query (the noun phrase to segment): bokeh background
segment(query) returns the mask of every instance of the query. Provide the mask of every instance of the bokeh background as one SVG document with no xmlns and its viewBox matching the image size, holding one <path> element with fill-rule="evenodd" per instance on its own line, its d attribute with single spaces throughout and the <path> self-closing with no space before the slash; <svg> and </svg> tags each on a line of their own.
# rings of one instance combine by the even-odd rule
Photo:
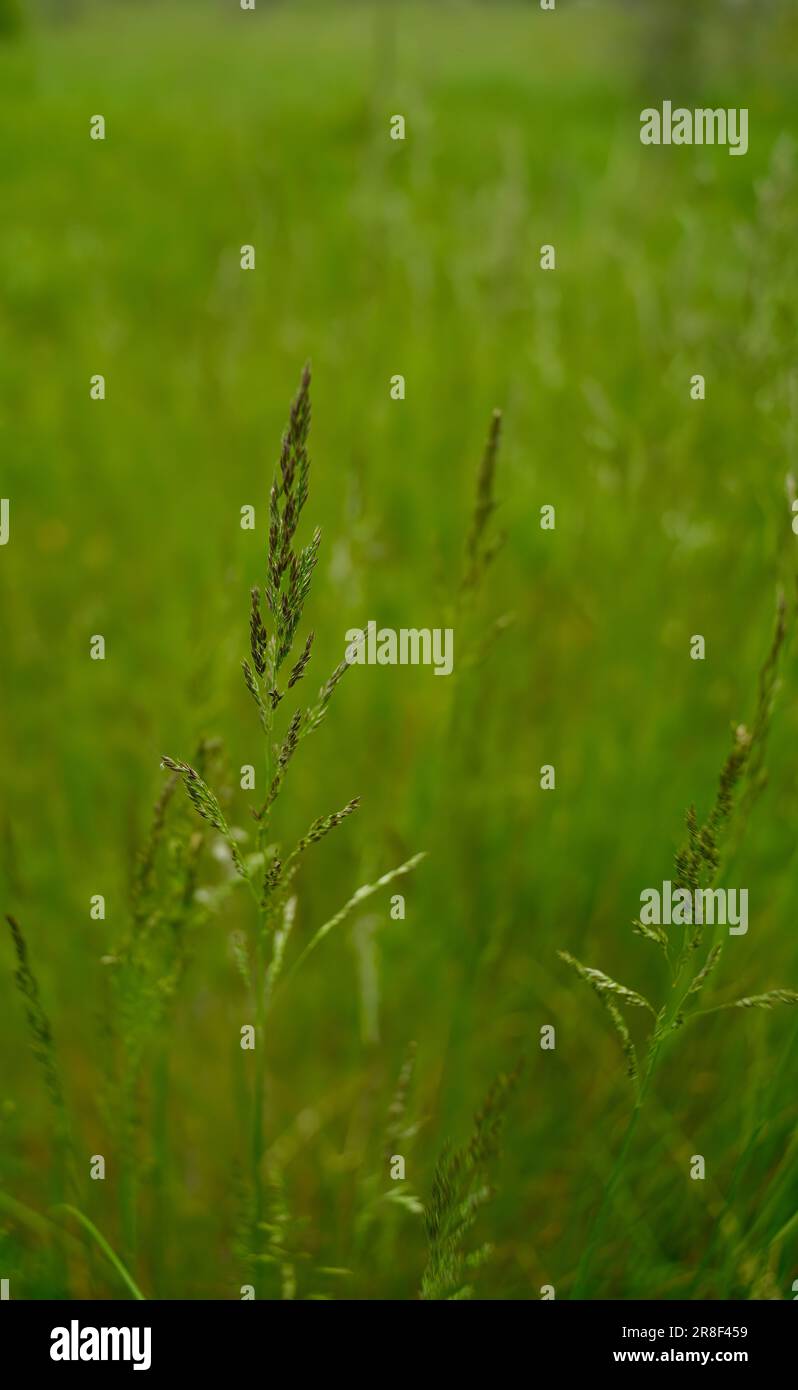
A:
<svg viewBox="0 0 798 1390">
<path fill-rule="evenodd" d="M 293 765 L 274 832 L 285 843 L 358 793 L 363 807 L 308 857 L 301 873 L 293 955 L 357 887 L 422 849 L 430 856 L 406 883 L 406 920 L 389 919 L 389 889 L 324 942 L 274 1008 L 267 1039 L 266 1147 L 279 1174 L 298 1297 L 416 1298 L 426 1257 L 421 1204 L 445 1139 L 463 1142 L 491 1078 L 526 1057 L 473 1241 L 494 1246 L 474 1282 L 479 1297 L 536 1299 L 545 1283 L 566 1298 L 632 1105 L 620 1049 L 598 1000 L 556 957 L 561 948 L 660 1001 L 668 989 L 661 957 L 630 930 L 642 889 L 669 877 L 687 805 L 708 812 L 734 723 L 750 718 L 780 585 L 792 604 L 796 561 L 786 480 L 796 461 L 796 8 L 791 3 L 559 3 L 553 15 L 530 3 L 266 3 L 36 3 L 0 1 L 0 494 L 11 499 L 11 542 L 0 551 L 0 902 L 23 926 L 52 1029 L 79 1161 L 79 1205 L 119 1252 L 148 1297 L 237 1298 L 249 1275 L 236 1236 L 247 1147 L 239 1029 L 250 1013 L 229 943 L 249 911 L 239 894 L 192 933 L 188 970 L 144 1066 L 132 1138 L 108 1118 L 108 956 L 129 929 L 132 868 L 162 782 L 161 753 L 190 758 L 200 736 L 223 739 L 221 783 L 233 825 L 250 824 L 237 769 L 260 760 L 257 721 L 239 672 L 248 644 L 248 589 L 262 574 L 268 488 L 289 403 L 306 357 L 313 361 L 312 483 L 304 524 L 323 527 L 322 559 L 305 616 L 318 635 L 309 680 L 315 690 L 340 658 L 349 626 L 444 626 L 454 617 L 482 445 L 494 406 L 504 411 L 494 530 L 505 535 L 445 681 L 424 667 L 356 669 L 341 683 L 326 723 Z M 796 1268 L 795 1010 L 716 1013 L 685 1031 L 657 1077 L 593 1264 L 592 1298 L 791 1297 Z M 0 957 L 0 1270 L 16 1297 L 125 1295 L 109 1266 L 62 1244 L 50 1225 L 54 1152 L 50 1109 L 28 1038 L 9 939 Z M 798 982 L 796 851 L 797 668 L 789 647 L 767 757 L 769 780 L 728 873 L 750 892 L 750 931 L 729 947 L 707 1004 Z M 750 150 L 642 148 L 639 111 L 662 102 L 749 108 Z M 397 1076 L 412 1042 L 417 1052 L 405 1117 L 406 1202 L 393 1201 L 381 1140 Z M 132 1156 L 138 1170 L 135 1234 L 120 1216 L 118 1172 Z M 205 888 L 225 873 L 210 844 L 200 864 Z M 260 1297 L 281 1294 L 268 1265 L 255 1272 Z M 106 1155 L 106 1182 L 88 1180 L 91 1154 Z M 557 271 L 539 269 L 541 244 L 556 245 Z M 106 142 L 88 139 L 92 114 L 106 116 Z M 707 1159 L 706 1182 L 688 1180 L 693 1153 Z M 106 662 L 88 659 L 93 633 L 106 636 Z M 106 401 L 88 399 L 93 373 L 107 377 Z M 241 244 L 256 245 L 256 270 L 239 270 Z M 690 376 L 706 375 L 706 401 L 690 401 Z M 388 139 L 393 113 L 407 119 L 406 141 Z M 556 1025 L 556 1051 L 539 1049 L 542 1025 Z M 541 765 L 556 766 L 556 791 L 540 790 Z M 242 505 L 257 507 L 257 531 L 240 529 Z M 89 899 L 105 894 L 106 921 L 90 920 Z M 556 530 L 539 529 L 541 505 L 556 506 Z M 389 399 L 392 374 L 406 376 L 406 400 Z M 689 659 L 693 633 L 705 635 L 706 661 Z"/>
</svg>

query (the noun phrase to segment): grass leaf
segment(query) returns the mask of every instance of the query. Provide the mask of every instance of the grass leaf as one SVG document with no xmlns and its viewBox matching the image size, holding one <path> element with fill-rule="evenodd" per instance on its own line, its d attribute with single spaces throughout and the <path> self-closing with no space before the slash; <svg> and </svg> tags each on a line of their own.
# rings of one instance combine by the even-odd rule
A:
<svg viewBox="0 0 798 1390">
<path fill-rule="evenodd" d="M 398 878 L 410 872 L 426 858 L 426 853 L 422 851 L 400 866 L 384 874 L 375 883 L 361 886 L 335 916 L 320 927 L 286 975 L 286 982 L 294 975 L 310 955 L 330 932 L 342 924 L 361 903 Z"/>
</svg>

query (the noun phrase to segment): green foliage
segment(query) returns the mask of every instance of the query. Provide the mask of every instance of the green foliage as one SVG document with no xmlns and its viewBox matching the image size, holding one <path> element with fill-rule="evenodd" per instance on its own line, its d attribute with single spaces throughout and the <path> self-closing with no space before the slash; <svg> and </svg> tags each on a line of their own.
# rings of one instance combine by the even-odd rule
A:
<svg viewBox="0 0 798 1390">
<path fill-rule="evenodd" d="M 86 1214 L 148 1297 L 236 1298 L 250 1270 L 270 1298 L 282 1293 L 280 1267 L 238 1257 L 231 1234 L 243 1221 L 247 1254 L 267 1253 L 274 1232 L 255 1229 L 253 1071 L 263 1057 L 262 1224 L 276 1227 L 273 1182 L 283 1188 L 297 1296 L 414 1299 L 427 1254 L 418 1210 L 446 1134 L 467 1135 L 476 1090 L 526 1044 L 528 1091 L 505 1131 L 500 1185 L 471 1234 L 497 1250 L 472 1282 L 481 1297 L 527 1299 L 551 1282 L 559 1298 L 790 1298 L 795 1269 L 794 1007 L 724 1007 L 796 986 L 798 652 L 779 654 L 785 694 L 732 789 L 736 808 L 715 833 L 719 880 L 750 887 L 750 934 L 725 944 L 673 928 L 628 932 L 642 885 L 667 877 L 674 852 L 702 852 L 681 817 L 694 800 L 696 838 L 713 814 L 721 732 L 755 686 L 773 588 L 794 594 L 796 207 L 795 5 L 680 5 L 560 6 L 553 24 L 532 4 L 378 5 L 300 0 L 245 16 L 217 3 L 81 4 L 36 3 L 34 42 L 0 42 L 2 498 L 11 498 L 11 541 L 0 549 L 0 898 L 25 931 L 75 1138 L 77 1190 L 61 1198 L 48 1085 L 25 1040 L 10 939 L 0 971 L 0 1154 L 1 1254 L 15 1297 L 120 1297 L 125 1287 L 84 1227 L 49 1212 L 60 1199 Z M 722 104 L 744 90 L 753 138 L 743 160 L 718 149 L 642 150 L 636 114 L 659 93 L 679 90 L 687 104 Z M 304 453 L 313 457 L 274 616 L 266 596 L 271 464 L 286 513 L 278 434 L 306 347 L 314 353 L 313 428 L 292 454 L 294 509 Z M 345 630 L 368 621 L 454 626 L 455 674 L 341 668 Z M 584 989 L 557 949 L 675 1013 L 613 1187 L 631 1096 L 622 1074 L 635 1061 L 644 1088 L 651 1014 L 607 990 Z M 318 521 L 325 535 L 272 706 L 268 644 L 301 600 L 300 560 Z M 408 1160 L 404 1184 L 387 1176 L 386 1110 L 411 1037 L 418 1052 L 397 1152 Z M 156 770 L 165 749 L 210 789 L 241 858 L 184 793 L 184 772 Z M 264 1046 L 244 1055 L 237 1039 L 265 977 Z M 361 794 L 358 810 L 291 859 L 308 831 Z M 347 905 L 423 845 L 426 864 Z M 684 1195 L 685 1154 L 706 1154 L 708 1179 Z M 612 1188 L 586 1270 L 576 1279 L 601 1192 Z M 148 809 L 164 790 L 163 824 L 149 857 Z M 499 447 L 478 452 L 495 406 L 503 413 Z M 407 141 L 388 140 L 391 111 L 406 112 Z M 557 244 L 557 271 L 539 269 L 541 241 Z M 257 271 L 238 269 L 242 242 L 257 245 Z M 91 113 L 106 113 L 107 140 L 88 139 Z M 105 1153 L 108 1180 L 90 1182 L 88 1159 Z M 91 634 L 106 635 L 106 661 L 87 660 Z M 106 374 L 107 400 L 89 401 L 89 377 Z M 706 636 L 706 661 L 688 659 L 690 634 Z M 389 399 L 392 372 L 406 375 L 406 401 Z M 692 373 L 706 375 L 706 401 L 689 400 Z M 107 921 L 88 917 L 93 894 L 106 895 Z M 556 1027 L 556 1050 L 536 1047 L 542 1025 Z M 540 788 L 541 764 L 556 765 L 556 791 Z M 542 505 L 556 506 L 556 531 L 540 530 Z M 257 791 L 240 788 L 241 766 L 255 765 Z M 388 915 L 391 894 L 406 895 L 405 918 Z M 239 528 L 242 505 L 255 507 L 256 529 Z M 668 985 L 686 947 L 683 986 Z M 471 534 L 482 558 L 473 586 Z"/>
<path fill-rule="evenodd" d="M 592 1225 L 577 1276 L 576 1291 L 581 1292 L 588 1274 L 595 1245 L 627 1157 L 629 1140 L 633 1134 L 651 1082 L 661 1062 L 665 1043 L 692 1017 L 719 1011 L 712 1009 L 691 1012 L 687 1002 L 702 989 L 722 957 L 722 943 L 714 943 L 700 967 L 695 967 L 695 955 L 702 943 L 705 924 L 697 919 L 682 926 L 681 943 L 677 944 L 669 992 L 658 1012 L 642 996 L 609 978 L 599 970 L 584 967 L 565 951 L 557 954 L 597 991 L 606 1006 L 612 1004 L 607 995 L 624 1004 L 644 1008 L 653 1014 L 656 1023 L 650 1038 L 642 1084 L 638 1083 L 639 1071 L 635 1046 L 617 1007 L 608 1008 L 627 1060 L 627 1070 L 636 1087 L 636 1101 L 620 1152 Z M 689 809 L 686 820 L 689 841 L 675 855 L 676 888 L 685 888 L 691 893 L 718 880 L 721 863 L 721 840 L 737 806 L 736 794 L 753 766 L 758 781 L 762 774 L 762 750 L 769 734 L 779 658 L 786 638 L 785 602 L 779 594 L 774 636 L 760 672 L 757 706 L 751 733 L 742 724 L 736 728 L 733 746 L 721 770 L 715 802 L 706 822 L 699 830 L 694 806 Z M 798 992 L 778 988 L 761 995 L 750 996 L 719 1007 L 773 1008 L 776 1004 L 798 1002 Z M 667 956 L 672 955 L 667 934 L 645 930 L 640 922 L 635 923 L 638 933 L 663 945 Z"/>
</svg>

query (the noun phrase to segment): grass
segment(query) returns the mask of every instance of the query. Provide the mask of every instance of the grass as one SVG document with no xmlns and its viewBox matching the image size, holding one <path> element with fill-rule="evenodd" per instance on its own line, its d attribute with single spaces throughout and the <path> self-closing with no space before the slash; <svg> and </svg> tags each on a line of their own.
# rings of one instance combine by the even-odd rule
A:
<svg viewBox="0 0 798 1390">
<path fill-rule="evenodd" d="M 524 1055 L 497 1160 L 473 1184 L 494 1189 L 458 1250 L 493 1254 L 454 1282 L 483 1298 L 592 1297 L 791 1297 L 796 1257 L 794 1008 L 719 1007 L 795 986 L 796 648 L 784 646 L 765 760 L 746 765 L 742 799 L 720 848 L 750 895 L 750 927 L 686 1003 L 702 1015 L 667 1036 L 596 1235 L 596 1211 L 617 1164 L 635 1102 L 617 1032 L 556 953 L 564 951 L 661 1008 L 676 1001 L 663 951 L 629 930 L 643 887 L 670 875 L 685 805 L 711 809 L 731 717 L 748 708 L 777 592 L 794 593 L 795 543 L 784 479 L 796 475 L 794 341 L 796 271 L 790 7 L 705 5 L 487 6 L 259 5 L 255 18 L 210 5 L 80 6 L 58 23 L 31 5 L 20 37 L 0 43 L 0 142 L 5 192 L 0 248 L 1 496 L 11 498 L 10 543 L 1 548 L 0 902 L 21 928 L 52 1044 L 74 1160 L 53 1164 L 58 1116 L 39 1060 L 20 1045 L 29 999 L 12 1001 L 18 958 L 8 937 L 0 1045 L 16 1061 L 0 1087 L 0 1267 L 14 1297 L 129 1294 L 84 1225 L 52 1209 L 72 1205 L 91 1221 L 146 1297 L 238 1297 L 245 1282 L 263 1296 L 416 1298 L 431 1257 L 425 1225 L 441 1151 L 467 1147 L 479 1098 Z M 304 674 L 273 711 L 249 641 L 254 585 L 267 635 L 274 630 L 263 588 L 272 456 L 301 361 L 313 356 L 314 468 L 306 515 L 325 532 L 305 610 L 316 634 Z M 248 887 L 231 856 L 250 866 L 266 801 L 299 697 L 341 662 L 345 632 L 373 617 L 387 626 L 455 626 L 455 674 L 439 681 L 423 668 L 348 670 L 320 727 L 290 754 L 263 845 L 285 863 L 310 828 L 362 796 L 362 805 L 296 859 L 296 912 L 260 931 L 262 879 Z M 641 150 L 638 112 L 671 93 L 690 104 L 748 105 L 752 145 L 744 160 L 706 149 Z M 602 990 L 624 1020 L 644 1084 L 652 1014 Z M 415 1056 L 390 1153 L 405 1157 L 405 1182 L 389 1177 L 390 1103 L 413 1042 Z M 214 794 L 229 840 L 182 794 L 186 767 Z M 422 848 L 422 869 L 338 909 Z M 282 691 L 308 639 L 304 616 L 280 671 Z M 264 1004 L 255 977 L 278 949 L 281 973 Z M 477 449 L 498 405 L 502 452 Z M 238 665 L 243 654 L 260 691 L 271 739 Z M 239 1047 L 261 1004 L 264 1047 Z M 255 1125 L 255 1064 L 263 1068 L 263 1126 Z M 557 272 L 539 270 L 539 246 L 557 245 Z M 89 141 L 88 118 L 105 113 L 107 141 Z M 691 1154 L 707 1156 L 706 1182 L 688 1180 Z M 239 271 L 239 247 L 257 245 L 256 271 Z M 407 141 L 388 140 L 393 113 L 406 114 Z M 92 634 L 106 636 L 106 661 L 88 659 Z M 693 373 L 706 375 L 706 401 L 689 400 Z M 106 375 L 106 400 L 88 398 L 93 373 Z M 106 1156 L 106 1181 L 88 1179 L 93 1154 Z M 689 659 L 692 634 L 705 636 L 706 660 Z M 390 400 L 393 374 L 405 375 L 406 400 Z M 472 583 L 473 537 L 484 562 Z"/>
<path fill-rule="evenodd" d="M 285 856 L 278 842 L 270 843 L 273 811 L 294 759 L 306 739 L 321 727 L 334 692 L 350 665 L 344 655 L 309 706 L 295 710 L 282 735 L 275 741 L 275 716 L 280 704 L 306 675 L 314 639 L 312 630 L 300 647 L 295 645 L 319 552 L 321 533 L 317 528 L 308 544 L 299 548 L 295 536 L 309 491 L 310 369 L 306 366 L 290 414 L 269 499 L 269 530 L 263 593 L 267 610 L 268 630 L 261 613 L 261 588 L 252 588 L 249 629 L 251 659 L 242 662 L 245 685 L 257 709 L 264 743 L 264 801 L 250 810 L 257 827 L 254 852 L 245 858 L 215 794 L 192 765 L 165 756 L 161 764 L 179 776 L 195 812 L 219 834 L 229 854 L 231 872 L 249 887 L 254 905 L 251 931 L 239 946 L 237 962 L 248 988 L 252 1025 L 243 1025 L 241 1049 L 256 1051 L 251 1104 L 251 1199 L 250 1258 L 256 1265 L 263 1254 L 260 1237 L 266 1221 L 263 1172 L 265 1145 L 264 1106 L 266 1083 L 264 1055 L 271 1000 L 282 973 L 286 946 L 295 920 L 297 900 L 292 888 L 304 854 L 357 810 L 360 798 L 352 798 L 342 809 L 317 817 Z M 319 927 L 291 966 L 291 977 L 330 931 L 340 926 L 365 899 L 412 870 L 424 856 L 419 855 L 358 889 L 340 911 Z"/>
<path fill-rule="evenodd" d="M 645 1101 L 665 1050 L 690 1020 L 730 1008 L 772 1008 L 778 1004 L 798 1004 L 798 990 L 775 989 L 708 1009 L 696 1009 L 694 997 L 704 990 L 720 963 L 726 943 L 713 918 L 713 930 L 708 942 L 705 921 L 693 912 L 672 940 L 665 928 L 635 921 L 633 930 L 662 950 L 669 967 L 669 991 L 659 1009 L 652 1006 L 646 998 L 595 969 L 585 967 L 564 950 L 558 954 L 596 991 L 618 1033 L 636 1095 L 629 1122 L 590 1229 L 574 1283 L 573 1297 L 584 1297 L 589 1287 L 591 1262 L 614 1196 Z M 686 817 L 688 840 L 675 857 L 673 892 L 687 891 L 695 902 L 695 893 L 711 891 L 725 875 L 721 852 L 724 835 L 735 812 L 737 799 L 747 811 L 762 785 L 764 755 L 777 684 L 778 664 L 786 633 L 785 604 L 781 595 L 772 645 L 760 673 L 758 700 L 752 731 L 738 724 L 732 749 L 723 766 L 714 805 L 703 827 L 698 826 L 695 808 L 691 806 Z M 634 1044 L 619 1006 L 643 1008 L 655 1021 L 641 1077 Z"/>
<path fill-rule="evenodd" d="M 492 1196 L 491 1189 L 484 1180 L 488 1161 L 496 1155 L 510 1092 L 518 1074 L 518 1068 L 514 1074 L 499 1077 L 489 1091 L 481 1108 L 475 1117 L 470 1139 L 464 1147 L 457 1149 L 446 1146 L 437 1163 L 433 1178 L 430 1198 L 425 1210 L 425 1227 L 428 1245 L 428 1261 L 422 1280 L 420 1297 L 425 1300 L 463 1300 L 473 1296 L 473 1285 L 463 1282 L 464 1273 L 478 1270 L 490 1256 L 492 1248 L 488 1244 L 467 1253 L 464 1249 L 464 1239 L 475 1223 L 480 1210 Z"/>
</svg>

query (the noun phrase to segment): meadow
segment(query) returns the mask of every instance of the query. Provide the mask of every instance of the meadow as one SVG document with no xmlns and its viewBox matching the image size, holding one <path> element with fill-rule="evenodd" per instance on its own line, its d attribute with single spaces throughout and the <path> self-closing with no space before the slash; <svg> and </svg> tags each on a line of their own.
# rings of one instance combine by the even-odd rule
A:
<svg viewBox="0 0 798 1390">
<path fill-rule="evenodd" d="M 0 558 L 0 907 L 17 925 L 0 949 L 0 1272 L 15 1298 L 273 1298 L 412 1299 L 472 1292 L 478 1298 L 792 1299 L 798 1273 L 795 1007 L 718 1007 L 798 985 L 796 547 L 791 508 L 798 468 L 795 62 L 798 19 L 789 4 L 531 4 L 308 2 L 96 5 L 25 6 L 21 31 L 0 35 L 0 495 L 11 503 Z M 281 439 L 308 360 L 313 420 L 288 427 L 295 458 L 311 464 L 295 546 L 321 545 L 283 678 L 315 632 L 307 669 L 263 722 L 240 662 L 256 663 L 250 590 L 270 582 L 271 480 L 280 476 Z M 666 953 L 634 929 L 642 891 L 676 876 L 673 857 L 688 843 L 681 866 L 748 893 L 749 920 L 690 998 L 709 1012 L 681 1027 Z M 425 665 L 356 666 L 335 684 L 323 722 L 280 763 L 294 708 L 309 709 L 344 656 L 345 634 L 373 619 L 386 628 L 454 628 L 454 672 L 441 680 Z M 749 150 L 642 147 L 638 114 L 664 100 L 749 109 Z M 360 803 L 299 854 L 271 917 L 263 877 L 315 824 Z M 423 854 L 410 871 L 359 900 L 321 940 L 316 935 L 357 892 Z M 212 790 L 219 813 L 196 815 L 186 765 Z M 572 960 L 654 1003 L 656 1017 L 576 969 Z M 251 817 L 287 767 L 265 826 Z M 541 245 L 556 247 L 556 270 L 541 269 Z M 394 114 L 405 115 L 405 140 L 389 138 Z M 107 138 L 88 137 L 98 112 Z"/>
</svg>

